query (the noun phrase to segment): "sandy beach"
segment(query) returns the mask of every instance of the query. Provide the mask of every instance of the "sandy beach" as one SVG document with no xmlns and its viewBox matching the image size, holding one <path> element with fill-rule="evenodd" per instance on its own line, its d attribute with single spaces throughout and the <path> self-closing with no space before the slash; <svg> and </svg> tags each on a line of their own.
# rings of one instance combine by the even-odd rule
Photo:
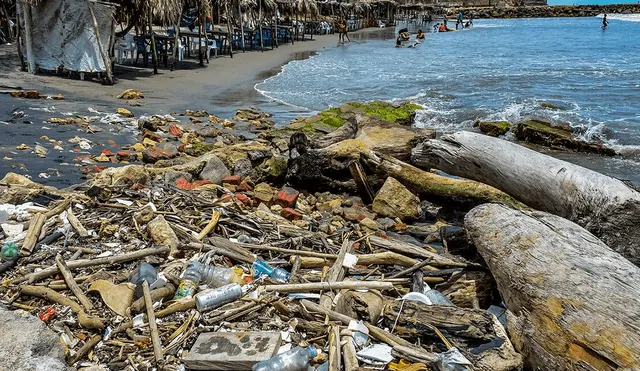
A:
<svg viewBox="0 0 640 371">
<path fill-rule="evenodd" d="M 85 81 L 50 75 L 32 75 L 19 71 L 17 58 L 14 45 L 1 47 L 0 53 L 4 61 L 0 66 L 0 83 L 37 89 L 45 93 L 53 94 L 62 93 L 68 100 L 109 102 L 122 105 L 115 97 L 126 89 L 139 89 L 145 94 L 143 110 L 155 113 L 169 113 L 186 109 L 209 109 L 212 113 L 230 104 L 239 105 L 249 100 L 251 94 L 257 94 L 253 88 L 255 84 L 279 72 L 282 66 L 292 60 L 308 58 L 313 53 L 326 47 L 337 44 L 337 35 L 322 35 L 291 44 L 286 44 L 272 50 L 239 52 L 234 53 L 233 58 L 223 55 L 213 59 L 203 67 L 198 66 L 197 61 L 193 59 L 182 62 L 178 69 L 171 71 L 161 65 L 158 75 L 153 75 L 152 68 L 139 68 L 127 65 L 115 67 L 116 85 L 106 86 L 94 81 Z"/>
</svg>

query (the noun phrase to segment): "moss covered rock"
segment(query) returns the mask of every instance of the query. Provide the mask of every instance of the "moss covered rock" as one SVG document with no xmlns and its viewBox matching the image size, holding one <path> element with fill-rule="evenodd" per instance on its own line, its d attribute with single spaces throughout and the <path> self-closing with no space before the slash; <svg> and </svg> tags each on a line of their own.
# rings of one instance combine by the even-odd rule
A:
<svg viewBox="0 0 640 371">
<path fill-rule="evenodd" d="M 415 117 L 416 111 L 422 107 L 418 105 L 410 102 L 405 102 L 401 104 L 395 104 L 379 101 L 373 101 L 375 102 L 363 103 L 352 102 L 345 105 L 361 109 L 365 115 L 379 118 L 383 120 L 402 125 L 412 125 Z"/>
<path fill-rule="evenodd" d="M 573 130 L 567 126 L 555 126 L 550 123 L 538 120 L 529 120 L 519 123 L 516 127 L 514 133 L 517 139 L 530 143 L 556 148 L 563 148 L 583 152 L 594 153 L 611 156 L 616 155 L 616 153 L 613 149 L 605 147 L 602 143 L 582 141 L 573 137 Z"/>
<path fill-rule="evenodd" d="M 511 126 L 508 122 L 504 121 L 492 121 L 490 122 L 479 122 L 478 124 L 480 131 L 487 135 L 497 137 L 506 134 L 510 130 Z"/>
</svg>

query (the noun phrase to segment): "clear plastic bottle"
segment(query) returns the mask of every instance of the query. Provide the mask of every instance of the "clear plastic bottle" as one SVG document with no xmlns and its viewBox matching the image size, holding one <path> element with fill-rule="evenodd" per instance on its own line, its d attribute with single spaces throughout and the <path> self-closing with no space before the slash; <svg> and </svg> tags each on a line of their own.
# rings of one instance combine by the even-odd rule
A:
<svg viewBox="0 0 640 371">
<path fill-rule="evenodd" d="M 252 267 L 254 271 L 254 277 L 258 277 L 263 274 L 267 275 L 274 281 L 282 283 L 288 282 L 290 278 L 290 273 L 285 270 L 281 268 L 276 268 L 272 267 L 265 262 L 259 259 L 256 259 L 253 264 Z"/>
<path fill-rule="evenodd" d="M 284 353 L 275 356 L 268 360 L 262 361 L 256 364 L 252 367 L 252 371 L 301 371 L 307 369 L 312 359 L 316 357 L 317 353 L 316 349 L 310 345 L 308 348 L 296 347 Z"/>
<path fill-rule="evenodd" d="M 189 262 L 183 275 L 179 286 L 174 296 L 174 299 L 191 298 L 195 292 L 199 284 L 202 277 L 203 265 L 198 262 L 192 261 Z"/>
<path fill-rule="evenodd" d="M 157 269 L 148 263 L 143 262 L 133 271 L 130 277 L 130 282 L 136 285 L 134 296 L 134 300 L 136 300 L 143 296 L 143 291 L 142 284 L 145 280 L 150 285 L 154 283 L 158 278 Z"/>
<path fill-rule="evenodd" d="M 234 269 L 217 267 L 209 265 L 202 265 L 202 274 L 200 283 L 208 286 L 211 288 L 215 288 L 219 287 L 235 282 L 239 281 L 238 275 L 232 270 Z"/>
<path fill-rule="evenodd" d="M 241 234 L 236 238 L 238 243 L 253 244 L 259 244 L 260 242 L 261 241 L 257 238 L 248 236 L 244 234 Z"/>
<path fill-rule="evenodd" d="M 430 288 L 425 282 L 425 286 L 424 293 L 426 297 L 431 301 L 432 305 L 455 306 L 448 298 L 438 291 Z"/>
<path fill-rule="evenodd" d="M 234 301 L 238 299 L 242 296 L 242 288 L 237 282 L 214 289 L 206 290 L 199 293 L 195 296 L 195 302 L 197 310 L 201 312 L 214 309 L 223 305 Z"/>
</svg>

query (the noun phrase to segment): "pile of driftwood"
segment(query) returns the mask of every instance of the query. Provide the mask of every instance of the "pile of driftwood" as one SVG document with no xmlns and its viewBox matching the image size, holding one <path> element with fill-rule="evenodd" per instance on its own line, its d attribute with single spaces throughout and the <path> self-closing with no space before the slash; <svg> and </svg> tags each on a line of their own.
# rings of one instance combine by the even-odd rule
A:
<svg viewBox="0 0 640 371">
<path fill-rule="evenodd" d="M 436 140 L 433 131 L 393 124 L 349 107 L 343 126 L 327 134 L 258 128 L 260 138 L 212 149 L 204 155 L 104 170 L 87 183 L 64 191 L 47 188 L 10 173 L 1 182 L 3 202 L 20 203 L 35 197 L 38 203 L 7 210 L 3 242 L 16 241 L 21 253 L 0 265 L 3 283 L 0 297 L 10 310 L 21 309 L 40 316 L 62 339 L 69 366 L 101 365 L 109 369 L 250 369 L 252 364 L 290 346 L 313 346 L 323 351 L 311 364 L 330 369 L 454 370 L 580 369 L 611 370 L 640 368 L 639 288 L 638 193 L 622 182 L 499 139 L 472 133 L 455 133 Z M 242 298 L 212 310 L 197 310 L 194 298 L 173 299 L 188 261 L 235 269 L 244 288 Z M 199 336 L 219 336 L 227 332 L 259 335 L 271 345 L 239 351 L 241 360 L 212 359 L 218 352 L 195 343 Z M 165 284 L 150 290 L 145 283 L 142 297 L 134 301 L 131 274 L 143 261 L 151 264 L 167 279 Z M 254 275 L 257 258 L 291 273 L 288 283 Z M 453 305 L 429 305 L 416 299 L 433 288 L 442 293 Z M 464 178 L 446 176 L 430 170 L 435 169 Z"/>
</svg>

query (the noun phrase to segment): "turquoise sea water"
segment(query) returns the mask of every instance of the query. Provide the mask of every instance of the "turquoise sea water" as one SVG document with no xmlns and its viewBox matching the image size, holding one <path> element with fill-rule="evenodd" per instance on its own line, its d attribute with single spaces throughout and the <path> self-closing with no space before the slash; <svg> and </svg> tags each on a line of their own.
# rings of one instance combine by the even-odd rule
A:
<svg viewBox="0 0 640 371">
<path fill-rule="evenodd" d="M 476 20 L 473 29 L 444 33 L 428 33 L 425 41 L 414 48 L 394 48 L 394 28 L 385 29 L 376 37 L 367 37 L 345 45 L 326 49 L 310 59 L 291 62 L 278 74 L 257 85 L 256 89 L 266 96 L 289 107 L 292 112 L 317 111 L 349 101 L 386 100 L 392 101 L 410 99 L 424 106 L 417 116 L 418 125 L 436 128 L 443 132 L 472 128 L 474 120 L 507 120 L 514 122 L 531 117 L 541 117 L 580 128 L 586 138 L 601 139 L 627 156 L 628 161 L 637 162 L 640 143 L 640 15 L 609 16 L 610 26 L 604 31 L 600 30 L 601 19 L 597 17 L 576 18 L 490 20 Z M 562 109 L 556 110 L 542 107 L 540 103 L 552 103 Z M 413 32 L 426 26 L 409 25 Z M 624 162 L 618 162 L 604 166 L 624 166 Z"/>
</svg>

